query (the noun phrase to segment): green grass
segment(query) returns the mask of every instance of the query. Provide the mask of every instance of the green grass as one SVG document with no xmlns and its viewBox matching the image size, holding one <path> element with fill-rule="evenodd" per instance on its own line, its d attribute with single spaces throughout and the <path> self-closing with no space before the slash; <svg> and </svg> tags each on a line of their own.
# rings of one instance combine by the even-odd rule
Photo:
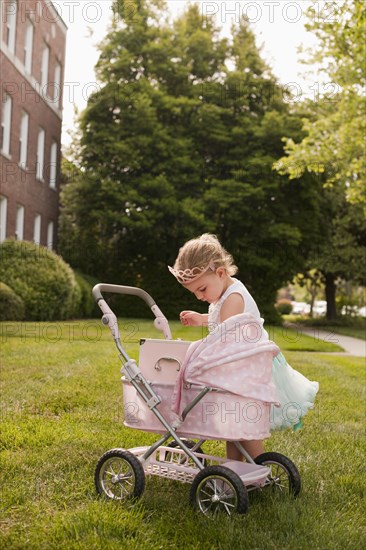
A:
<svg viewBox="0 0 366 550">
<path fill-rule="evenodd" d="M 300 332 L 302 326 L 309 328 L 317 328 L 328 333 L 329 335 L 338 334 L 366 340 L 366 319 L 359 317 L 340 316 L 336 321 L 330 322 L 325 317 L 311 318 L 306 319 L 302 317 L 293 315 L 287 315 L 283 318 L 288 322 L 292 323 L 297 326 Z"/>
<path fill-rule="evenodd" d="M 352 337 L 364 340 L 366 340 L 366 328 L 348 327 L 347 326 L 343 327 L 330 325 L 331 326 L 325 326 L 325 327 L 321 329 L 329 332 L 328 333 L 332 334 L 333 333 Z"/>
<path fill-rule="evenodd" d="M 232 518 L 221 518 L 213 523 L 190 508 L 188 500 L 189 486 L 157 478 L 148 479 L 145 492 L 138 503 L 125 505 L 104 501 L 96 497 L 93 480 L 94 468 L 101 454 L 113 447 L 129 447 L 151 444 L 157 436 L 123 427 L 123 406 L 118 358 L 108 330 L 95 321 L 81 322 L 69 323 L 3 323 L 0 327 L 2 352 L 1 365 L 1 444 L 0 465 L 1 485 L 0 546 L 5 549 L 171 549 L 229 549 L 233 548 L 264 549 L 359 549 L 365 536 L 364 499 L 365 482 L 364 405 L 364 361 L 360 358 L 326 355 L 320 352 L 338 348 L 280 328 L 270 329 L 270 334 L 281 347 L 290 363 L 305 375 L 320 382 L 320 390 L 315 409 L 304 419 L 304 428 L 298 432 L 275 432 L 266 444 L 266 449 L 282 452 L 293 459 L 302 474 L 303 490 L 296 501 L 286 496 L 271 496 L 265 491 L 251 493 L 249 514 Z M 149 321 L 122 320 L 120 327 L 129 353 L 137 359 L 138 338 L 159 336 Z M 201 329 L 185 329 L 173 322 L 174 336 L 189 339 L 201 338 Z M 214 453 L 224 454 L 223 442 L 205 443 L 204 450 Z"/>
</svg>

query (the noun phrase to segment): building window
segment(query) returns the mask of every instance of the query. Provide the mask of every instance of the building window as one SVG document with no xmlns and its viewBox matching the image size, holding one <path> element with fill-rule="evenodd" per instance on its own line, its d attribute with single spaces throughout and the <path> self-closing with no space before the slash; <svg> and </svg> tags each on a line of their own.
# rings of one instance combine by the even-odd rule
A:
<svg viewBox="0 0 366 550">
<path fill-rule="evenodd" d="M 3 242 L 6 238 L 6 233 L 7 213 L 7 198 L 3 197 L 0 196 L 0 242 Z"/>
<path fill-rule="evenodd" d="M 49 181 L 49 183 L 50 187 L 55 189 L 56 188 L 57 178 L 57 143 L 53 142 L 51 146 L 50 159 Z"/>
<path fill-rule="evenodd" d="M 34 225 L 33 240 L 36 244 L 40 244 L 41 238 L 41 215 L 37 214 L 34 219 Z"/>
<path fill-rule="evenodd" d="M 40 84 L 42 93 L 46 95 L 48 82 L 49 57 L 49 51 L 50 53 L 49 46 L 45 45 L 42 53 L 41 72 Z"/>
<path fill-rule="evenodd" d="M 2 132 L 1 141 L 1 152 L 7 155 L 10 155 L 10 142 L 11 124 L 12 104 L 12 100 L 10 96 L 5 94 L 5 100 L 3 104 L 2 111 L 1 134 Z"/>
<path fill-rule="evenodd" d="M 57 107 L 60 107 L 61 105 L 61 66 L 59 62 L 56 62 L 56 64 L 54 74 L 54 88 L 53 99 Z"/>
<path fill-rule="evenodd" d="M 45 131 L 42 129 L 40 129 L 38 134 L 37 147 L 36 170 L 36 175 L 37 179 L 43 181 L 44 167 L 44 158 L 45 136 Z"/>
<path fill-rule="evenodd" d="M 20 136 L 19 141 L 20 145 L 19 152 L 19 164 L 24 170 L 26 169 L 27 161 L 28 137 L 29 116 L 27 112 L 23 112 L 21 117 Z"/>
<path fill-rule="evenodd" d="M 47 248 L 52 249 L 53 249 L 54 235 L 54 224 L 51 220 L 48 224 L 47 231 Z"/>
<path fill-rule="evenodd" d="M 27 20 L 26 27 L 25 37 L 24 52 L 24 63 L 25 69 L 27 73 L 31 74 L 32 68 L 33 41 L 34 27 L 30 20 Z"/>
<path fill-rule="evenodd" d="M 16 235 L 15 235 L 17 240 L 23 240 L 24 236 L 24 207 L 20 205 L 17 206 L 16 221 Z"/>
<path fill-rule="evenodd" d="M 17 0 L 11 0 L 3 4 L 5 22 L 6 20 L 6 34 L 5 41 L 6 39 L 6 44 L 10 52 L 14 54 L 15 53 L 16 33 L 17 8 Z"/>
</svg>

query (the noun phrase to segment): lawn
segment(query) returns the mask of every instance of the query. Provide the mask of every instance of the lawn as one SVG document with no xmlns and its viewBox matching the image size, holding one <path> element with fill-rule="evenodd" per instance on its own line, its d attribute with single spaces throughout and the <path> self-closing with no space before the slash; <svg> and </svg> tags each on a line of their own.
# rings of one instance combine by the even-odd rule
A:
<svg viewBox="0 0 366 550">
<path fill-rule="evenodd" d="M 328 333 L 328 337 L 329 341 L 335 340 L 334 335 L 338 334 L 366 340 L 366 319 L 359 317 L 339 316 L 336 321 L 327 321 L 324 317 L 310 318 L 305 319 L 305 318 L 295 315 L 285 315 L 284 320 L 301 331 L 303 327 L 320 330 Z"/>
<path fill-rule="evenodd" d="M 232 518 L 223 517 L 214 522 L 191 509 L 188 500 L 189 486 L 157 478 L 148 479 L 145 491 L 138 503 L 126 505 L 104 501 L 96 497 L 93 479 L 95 465 L 101 455 L 110 448 L 150 444 L 157 436 L 124 427 L 120 377 L 120 363 L 108 330 L 96 320 L 65 323 L 2 323 L 0 327 L 1 349 L 1 501 L 1 548 L 8 549 L 171 549 L 309 549 L 361 549 L 365 535 L 364 500 L 365 479 L 364 406 L 365 372 L 362 358 L 322 354 L 338 348 L 287 329 L 269 327 L 270 335 L 280 346 L 291 364 L 311 379 L 319 380 L 320 390 L 315 409 L 305 419 L 303 429 L 297 432 L 274 432 L 265 449 L 283 452 L 294 461 L 302 475 L 303 489 L 298 499 L 270 494 L 265 491 L 250 494 L 249 514 Z M 121 320 L 120 327 L 129 353 L 137 359 L 139 337 L 153 337 L 158 334 L 147 320 Z M 186 329 L 172 322 L 173 336 L 191 340 L 202 337 L 200 329 Z M 204 445 L 206 452 L 224 454 L 224 443 L 212 442 Z"/>
<path fill-rule="evenodd" d="M 352 337 L 360 339 L 366 340 L 366 327 L 351 327 L 343 326 L 345 327 L 330 325 L 325 326 L 320 328 L 320 330 L 324 330 L 331 334 L 338 334 Z"/>
</svg>

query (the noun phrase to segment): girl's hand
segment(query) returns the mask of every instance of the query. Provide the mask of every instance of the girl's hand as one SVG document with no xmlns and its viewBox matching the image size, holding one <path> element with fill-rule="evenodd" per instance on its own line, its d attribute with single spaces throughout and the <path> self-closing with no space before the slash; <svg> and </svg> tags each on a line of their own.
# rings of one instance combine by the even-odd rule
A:
<svg viewBox="0 0 366 550">
<path fill-rule="evenodd" d="M 181 323 L 185 326 L 202 326 L 203 322 L 203 315 L 199 313 L 192 311 L 182 311 L 180 314 L 180 319 Z"/>
</svg>

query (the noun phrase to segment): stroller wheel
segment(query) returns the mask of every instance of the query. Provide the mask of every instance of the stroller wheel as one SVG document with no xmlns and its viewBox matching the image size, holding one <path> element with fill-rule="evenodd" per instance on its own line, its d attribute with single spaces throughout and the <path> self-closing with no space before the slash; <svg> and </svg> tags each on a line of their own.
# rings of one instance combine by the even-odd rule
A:
<svg viewBox="0 0 366 550">
<path fill-rule="evenodd" d="M 190 496 L 191 503 L 200 510 L 203 514 L 215 516 L 222 512 L 230 516 L 235 513 L 242 514 L 246 513 L 249 505 L 248 494 L 245 486 L 239 476 L 233 471 L 226 467 L 213 465 L 205 468 L 198 473 L 194 479 L 191 487 Z"/>
<path fill-rule="evenodd" d="M 140 497 L 144 490 L 145 482 L 145 474 L 142 466 L 139 460 L 130 452 L 119 449 L 112 449 L 104 454 L 98 462 L 95 471 L 95 484 L 98 494 L 114 500 L 125 500 Z"/>
<path fill-rule="evenodd" d="M 294 463 L 288 457 L 276 452 L 268 452 L 262 454 L 255 458 L 255 464 L 266 466 L 272 470 L 267 479 L 265 486 L 273 487 L 272 489 L 291 494 L 296 497 L 299 493 L 301 489 L 301 477 Z"/>
</svg>

